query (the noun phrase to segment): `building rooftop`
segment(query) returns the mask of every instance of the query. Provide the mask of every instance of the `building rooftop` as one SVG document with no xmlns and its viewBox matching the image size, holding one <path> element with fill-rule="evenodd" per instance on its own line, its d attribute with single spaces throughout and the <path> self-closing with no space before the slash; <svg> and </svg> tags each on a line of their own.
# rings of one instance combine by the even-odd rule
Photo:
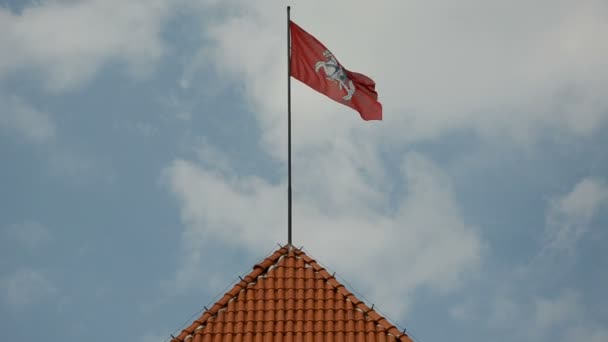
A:
<svg viewBox="0 0 608 342">
<path fill-rule="evenodd" d="M 382 342 L 395 341 L 412 342 L 409 336 L 365 304 L 348 290 L 330 273 L 302 251 L 289 245 L 282 247 L 261 262 L 254 266 L 252 271 L 239 282 L 217 302 L 177 336 L 171 342 L 300 342 L 325 341 Z"/>
</svg>

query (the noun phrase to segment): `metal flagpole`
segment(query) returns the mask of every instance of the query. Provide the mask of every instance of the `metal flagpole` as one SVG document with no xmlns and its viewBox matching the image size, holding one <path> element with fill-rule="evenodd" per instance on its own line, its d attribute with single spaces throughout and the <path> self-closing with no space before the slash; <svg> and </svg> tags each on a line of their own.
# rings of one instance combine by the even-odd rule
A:
<svg viewBox="0 0 608 342">
<path fill-rule="evenodd" d="M 290 64 L 291 56 L 291 46 L 290 23 L 290 6 L 287 6 L 287 70 L 288 98 L 288 244 L 291 245 L 292 243 L 292 199 L 291 176 L 291 62 Z"/>
</svg>

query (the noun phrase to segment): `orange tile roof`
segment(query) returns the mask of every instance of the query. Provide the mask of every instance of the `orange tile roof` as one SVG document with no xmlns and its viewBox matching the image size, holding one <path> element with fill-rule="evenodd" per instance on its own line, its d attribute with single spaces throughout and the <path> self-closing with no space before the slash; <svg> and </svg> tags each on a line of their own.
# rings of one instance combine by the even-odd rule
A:
<svg viewBox="0 0 608 342">
<path fill-rule="evenodd" d="M 387 320 L 358 299 L 313 259 L 300 250 L 288 245 L 281 248 L 253 267 L 253 271 L 246 276 L 178 336 L 173 338 L 171 342 L 316 342 L 320 341 L 369 342 L 412 342 L 409 336 L 398 329 Z"/>
</svg>

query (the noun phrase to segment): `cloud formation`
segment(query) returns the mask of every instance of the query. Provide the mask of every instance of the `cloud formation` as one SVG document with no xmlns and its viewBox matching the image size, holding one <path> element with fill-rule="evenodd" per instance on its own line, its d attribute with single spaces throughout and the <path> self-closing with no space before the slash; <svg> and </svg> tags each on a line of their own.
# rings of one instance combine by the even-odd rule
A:
<svg viewBox="0 0 608 342">
<path fill-rule="evenodd" d="M 21 309 L 26 306 L 37 302 L 43 300 L 56 293 L 56 288 L 48 278 L 42 273 L 33 269 L 24 268 L 18 270 L 12 274 L 4 277 L 0 281 L 0 289 L 2 292 L 4 301 L 11 306 L 17 309 Z"/>
<path fill-rule="evenodd" d="M 547 226 L 545 232 L 546 247 L 550 250 L 559 251 L 572 252 L 580 239 L 589 231 L 592 221 L 598 212 L 608 204 L 608 187 L 603 180 L 595 178 L 584 178 L 576 184 L 570 192 L 564 195 L 551 199 L 546 215 Z"/>
<path fill-rule="evenodd" d="M 608 42 L 595 38 L 608 34 L 608 26 L 605 19 L 606 3 L 602 1 L 573 2 L 569 1 L 513 2 L 503 5 L 476 0 L 469 0 L 453 6 L 436 3 L 421 4 L 398 1 L 387 1 L 374 6 L 373 15 L 365 3 L 311 1 L 293 8 L 292 18 L 327 45 L 349 69 L 366 73 L 376 81 L 386 116 L 382 131 L 370 134 L 381 140 L 399 143 L 433 139 L 456 129 L 472 129 L 487 138 L 530 143 L 549 133 L 585 136 L 595 133 L 608 115 L 608 103 L 602 91 L 608 87 Z M 269 151 L 283 159 L 285 99 L 275 94 L 285 94 L 285 40 L 276 32 L 286 29 L 282 13 L 273 2 L 238 2 L 241 10 L 232 12 L 227 20 L 205 22 L 205 45 L 194 64 L 207 66 L 211 62 L 223 80 L 244 86 L 246 97 L 256 109 Z M 337 130 L 351 130 L 360 123 L 343 118 L 355 117 L 349 112 L 294 81 L 294 131 L 300 147 L 324 142 Z M 335 25 L 335 13 L 345 20 L 343 25 Z M 365 18 L 366 27 L 359 26 L 357 18 Z"/>
<path fill-rule="evenodd" d="M 42 144 L 47 143 L 53 139 L 56 132 L 56 128 L 51 116 L 47 113 L 36 109 L 17 96 L 3 96 L 0 93 L 0 104 L 2 107 L 0 110 L 0 129 L 4 134 L 11 135 L 26 142 L 36 144 Z"/>
<path fill-rule="evenodd" d="M 389 200 L 365 181 L 365 172 L 354 170 L 350 176 L 339 172 L 326 175 L 328 189 L 321 191 L 304 187 L 295 198 L 294 215 L 294 242 L 310 249 L 312 254 L 359 285 L 388 312 L 394 315 L 405 314 L 414 290 L 428 288 L 443 292 L 457 289 L 462 283 L 462 273 L 475 269 L 480 263 L 482 242 L 477 230 L 464 222 L 452 193 L 449 179 L 430 161 L 418 154 L 412 153 L 405 158 L 402 170 L 403 181 L 407 184 L 407 191 L 398 195 L 396 207 L 392 213 L 381 205 L 374 205 L 369 202 L 372 197 L 385 204 Z M 267 249 L 269 242 L 284 241 L 285 230 L 285 183 L 273 184 L 253 176 L 239 178 L 225 175 L 210 167 L 184 160 L 176 160 L 165 172 L 167 184 L 180 203 L 182 219 L 186 225 L 182 248 L 184 262 L 178 271 L 176 283 L 186 289 L 190 281 L 200 286 L 200 266 L 206 256 L 204 250 L 213 246 L 218 242 L 225 245 L 236 245 L 253 252 Z M 354 184 L 353 191 L 345 191 L 348 184 Z M 391 298 L 403 298 L 397 306 Z M 314 179 L 306 177 L 304 182 L 314 183 Z M 331 197 L 326 197 L 333 189 L 336 193 Z M 374 280 L 379 278 L 386 280 L 379 283 Z M 205 164 L 215 164 L 210 159 Z M 367 270 L 362 277 L 361 269 Z M 346 175 L 347 181 L 340 181 Z"/>
<path fill-rule="evenodd" d="M 406 314 L 412 292 L 424 287 L 442 292 L 456 289 L 462 282 L 462 275 L 479 266 L 484 243 L 480 232 L 463 218 L 449 177 L 422 153 L 409 152 L 395 155 L 395 151 L 407 151 L 412 144 L 433 140 L 457 130 L 471 131 L 488 141 L 500 144 L 532 144 L 544 138 L 593 136 L 608 115 L 608 103 L 602 93 L 608 84 L 608 43 L 586 38 L 590 32 L 608 32 L 602 11 L 607 6 L 598 0 L 579 3 L 564 1 L 529 4 L 523 1 L 503 5 L 472 0 L 453 6 L 386 1 L 376 6 L 373 14 L 362 4 L 350 2 L 312 2 L 293 7 L 292 18 L 327 45 L 347 68 L 370 75 L 377 83 L 386 118 L 380 123 L 362 123 L 356 114 L 294 81 L 293 85 L 294 191 L 295 237 L 318 258 L 341 271 L 393 315 Z M 285 37 L 276 33 L 285 29 L 284 18 L 275 3 L 234 2 L 239 6 L 227 6 L 228 19 L 204 21 L 203 45 L 187 72 L 211 66 L 225 85 L 239 86 L 261 129 L 261 146 L 267 154 L 282 162 L 286 161 L 286 102 L 284 98 L 286 83 Z M 276 183 L 254 176 L 237 178 L 227 168 L 213 168 L 214 160 L 201 163 L 177 159 L 164 171 L 169 187 L 179 202 L 185 227 L 183 246 L 191 265 L 199 265 L 205 240 L 253 248 L 270 239 L 283 241 L 285 180 Z M 395 168 L 380 157 L 387 145 L 402 165 L 396 177 L 385 177 Z M 359 27 L 355 19 L 336 26 L 335 13 L 342 18 L 365 18 L 366 28 Z M 369 270 L 365 277 L 357 276 L 361 269 Z M 401 298 L 400 308 L 390 299 Z M 179 274 L 194 274 L 183 270 Z"/>
<path fill-rule="evenodd" d="M 88 0 L 68 1 L 43 1 L 42 3 L 24 8 L 20 15 L 0 6 L 0 48 L 3 52 L 3 57 L 0 61 L 0 78 L 15 72 L 24 71 L 36 71 L 45 86 L 51 91 L 60 91 L 76 87 L 91 79 L 102 66 L 109 62 L 115 62 L 126 65 L 133 75 L 140 75 L 147 72 L 162 56 L 166 48 L 160 36 L 162 26 L 172 9 L 170 2 L 157 0 L 147 1 Z"/>
</svg>

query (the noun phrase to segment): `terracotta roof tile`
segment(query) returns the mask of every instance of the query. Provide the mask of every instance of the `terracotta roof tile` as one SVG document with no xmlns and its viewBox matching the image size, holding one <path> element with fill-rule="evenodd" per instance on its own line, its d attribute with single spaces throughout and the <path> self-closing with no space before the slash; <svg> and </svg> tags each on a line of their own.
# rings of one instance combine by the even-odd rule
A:
<svg viewBox="0 0 608 342">
<path fill-rule="evenodd" d="M 284 246 L 262 261 L 254 266 L 252 272 L 243 278 L 216 303 L 176 337 L 171 342 L 310 342 L 325 341 L 348 342 L 412 342 L 409 336 L 398 329 L 387 320 L 357 298 L 341 284 L 326 270 L 302 251 L 289 246 Z"/>
</svg>

